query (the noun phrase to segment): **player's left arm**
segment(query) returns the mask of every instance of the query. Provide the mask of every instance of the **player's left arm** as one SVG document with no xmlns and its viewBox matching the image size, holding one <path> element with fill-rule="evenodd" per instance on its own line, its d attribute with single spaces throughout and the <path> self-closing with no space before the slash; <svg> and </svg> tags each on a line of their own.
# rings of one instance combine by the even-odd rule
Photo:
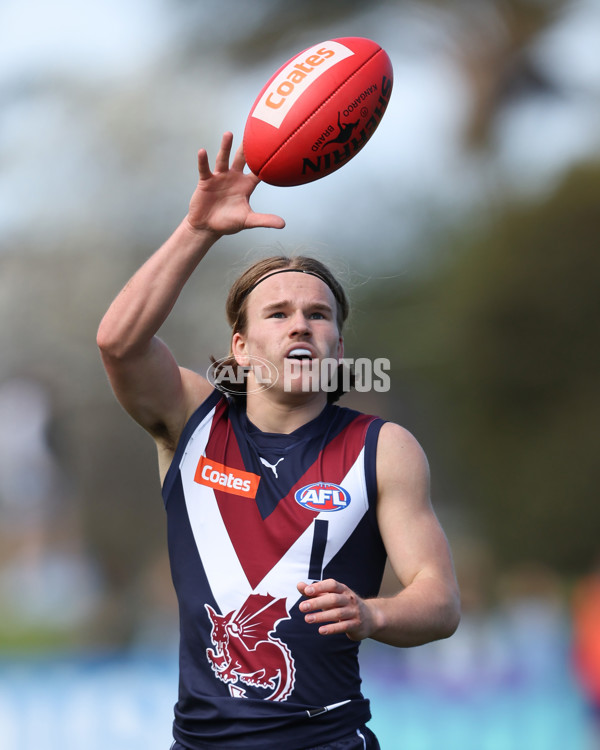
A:
<svg viewBox="0 0 600 750">
<path fill-rule="evenodd" d="M 345 633 L 352 639 L 359 640 L 369 637 L 395 646 L 409 647 L 448 637 L 456 630 L 460 617 L 460 598 L 449 546 L 445 535 L 431 505 L 428 462 L 422 449 L 414 437 L 399 425 L 387 423 L 381 428 L 377 452 L 378 501 L 377 514 L 379 528 L 392 567 L 403 588 L 396 596 L 363 599 L 341 582 L 330 579 L 311 584 L 299 584 L 298 589 L 307 598 L 300 606 L 307 622 L 318 624 L 321 635 Z"/>
</svg>

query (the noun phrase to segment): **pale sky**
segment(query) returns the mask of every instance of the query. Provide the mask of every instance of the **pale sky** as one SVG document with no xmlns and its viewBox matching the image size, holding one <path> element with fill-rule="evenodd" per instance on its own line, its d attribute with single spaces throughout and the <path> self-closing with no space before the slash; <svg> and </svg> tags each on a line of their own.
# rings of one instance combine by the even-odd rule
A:
<svg viewBox="0 0 600 750">
<path fill-rule="evenodd" d="M 96 178 L 80 168 L 102 148 L 98 134 L 84 125 L 94 113 L 71 112 L 53 93 L 51 79 L 67 78 L 83 88 L 100 86 L 126 95 L 168 60 L 182 22 L 165 0 L 105 0 L 101 3 L 82 3 L 77 0 L 4 0 L 0 5 L 0 95 L 4 103 L 0 130 L 0 229 L 12 231 L 28 227 L 32 210 L 58 226 L 75 212 L 83 217 L 110 174 L 100 162 Z M 468 108 L 467 90 L 422 20 L 406 13 L 404 5 L 394 16 L 367 14 L 350 34 L 323 26 L 320 39 L 308 40 L 306 46 L 335 36 L 362 35 L 376 39 L 391 55 L 395 74 L 394 92 L 383 122 L 365 149 L 342 170 L 307 186 L 283 189 L 261 186 L 260 209 L 282 214 L 288 222 L 288 232 L 298 243 L 355 244 L 357 235 L 367 239 L 374 226 L 408 243 L 420 229 L 419 207 L 426 205 L 462 210 L 481 199 L 481 164 L 465 160 L 458 146 L 460 128 Z M 596 0 L 580 0 L 560 27 L 539 42 L 537 53 L 554 78 L 569 88 L 570 94 L 560 99 L 543 98 L 512 109 L 499 124 L 496 138 L 497 161 L 503 178 L 517 190 L 543 190 L 573 162 L 600 152 L 600 5 Z M 188 80 L 180 95 L 184 97 L 195 84 L 203 107 L 189 108 L 189 120 L 180 136 L 189 138 L 198 117 L 198 138 L 207 131 L 209 143 L 195 143 L 215 150 L 222 129 L 231 129 L 241 139 L 245 117 L 264 80 L 286 60 L 279 55 L 255 69 L 235 71 L 228 60 L 207 68 L 195 83 Z M 222 3 L 206 3 L 207 29 L 224 34 L 223 21 L 209 16 L 216 11 L 223 18 Z M 227 86 L 210 88 L 217 68 Z M 105 209 L 115 222 L 121 220 L 117 207 Z M 172 181 L 182 179 L 173 165 Z M 398 201 L 405 210 L 398 216 Z M 289 49 L 290 57 L 300 49 Z"/>
</svg>

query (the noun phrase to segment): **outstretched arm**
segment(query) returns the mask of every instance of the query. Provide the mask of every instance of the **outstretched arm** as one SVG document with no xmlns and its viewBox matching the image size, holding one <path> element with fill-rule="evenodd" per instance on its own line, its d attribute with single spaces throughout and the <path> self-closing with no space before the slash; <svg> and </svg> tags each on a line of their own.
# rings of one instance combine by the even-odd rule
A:
<svg viewBox="0 0 600 750">
<path fill-rule="evenodd" d="M 213 242 L 223 235 L 233 234 L 245 229 L 262 227 L 271 228 L 283 228 L 285 224 L 282 218 L 271 214 L 256 213 L 250 208 L 249 199 L 261 179 L 250 172 L 244 172 L 245 160 L 241 145 L 234 156 L 231 166 L 229 165 L 233 136 L 230 132 L 224 134 L 215 162 L 215 170 L 211 171 L 206 150 L 202 148 L 198 153 L 198 163 L 199 181 L 191 200 L 186 221 L 192 231 L 202 233 L 207 233 Z"/>
<path fill-rule="evenodd" d="M 188 214 L 170 237 L 134 275 L 112 303 L 100 324 L 97 341 L 110 382 L 117 398 L 130 415 L 154 436 L 158 443 L 168 450 L 173 448 L 189 415 L 210 391 L 210 385 L 199 375 L 178 367 L 170 351 L 155 335 L 168 316 L 188 279 L 207 252 L 221 236 L 256 227 L 282 228 L 285 222 L 278 216 L 255 213 L 250 206 L 249 199 L 260 180 L 253 174 L 244 172 L 245 162 L 241 146 L 230 163 L 233 135 L 225 133 L 215 163 L 215 169 L 211 171 L 206 151 L 202 148 L 198 154 L 199 181 L 190 202 Z"/>
<path fill-rule="evenodd" d="M 331 579 L 310 584 L 300 583 L 298 588 L 307 598 L 300 606 L 308 622 L 319 624 L 321 634 L 346 633 L 353 641 L 369 637 L 392 645 L 404 647 L 419 645 L 451 635 L 457 627 L 460 615 L 459 595 L 449 548 L 443 531 L 432 509 L 429 497 L 429 471 L 424 453 L 412 435 L 396 424 L 386 422 L 380 433 L 377 455 L 378 497 L 377 517 L 381 535 L 392 567 L 403 588 L 396 596 L 363 599 L 341 582 Z"/>
</svg>

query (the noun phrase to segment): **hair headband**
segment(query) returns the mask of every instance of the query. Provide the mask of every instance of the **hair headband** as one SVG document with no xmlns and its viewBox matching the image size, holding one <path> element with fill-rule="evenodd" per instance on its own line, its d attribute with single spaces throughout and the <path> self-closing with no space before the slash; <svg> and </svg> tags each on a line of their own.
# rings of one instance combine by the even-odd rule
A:
<svg viewBox="0 0 600 750">
<path fill-rule="evenodd" d="M 314 276 L 324 282 L 330 289 L 336 298 L 337 299 L 336 293 L 329 282 L 321 275 L 315 272 L 298 268 L 287 268 L 274 271 L 261 278 L 246 290 L 240 300 L 240 304 L 260 283 L 273 276 L 281 273 L 296 272 Z"/>
</svg>

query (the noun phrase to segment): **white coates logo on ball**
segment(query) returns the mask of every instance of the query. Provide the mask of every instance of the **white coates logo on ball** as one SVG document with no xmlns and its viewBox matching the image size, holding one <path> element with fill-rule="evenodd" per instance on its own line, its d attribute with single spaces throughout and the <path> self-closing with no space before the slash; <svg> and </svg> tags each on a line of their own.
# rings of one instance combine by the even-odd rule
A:
<svg viewBox="0 0 600 750">
<path fill-rule="evenodd" d="M 328 41 L 310 48 L 301 53 L 290 61 L 272 81 L 256 104 L 251 116 L 279 128 L 286 116 L 303 92 L 320 76 L 331 67 L 354 54 L 352 50 L 335 41 Z"/>
</svg>

